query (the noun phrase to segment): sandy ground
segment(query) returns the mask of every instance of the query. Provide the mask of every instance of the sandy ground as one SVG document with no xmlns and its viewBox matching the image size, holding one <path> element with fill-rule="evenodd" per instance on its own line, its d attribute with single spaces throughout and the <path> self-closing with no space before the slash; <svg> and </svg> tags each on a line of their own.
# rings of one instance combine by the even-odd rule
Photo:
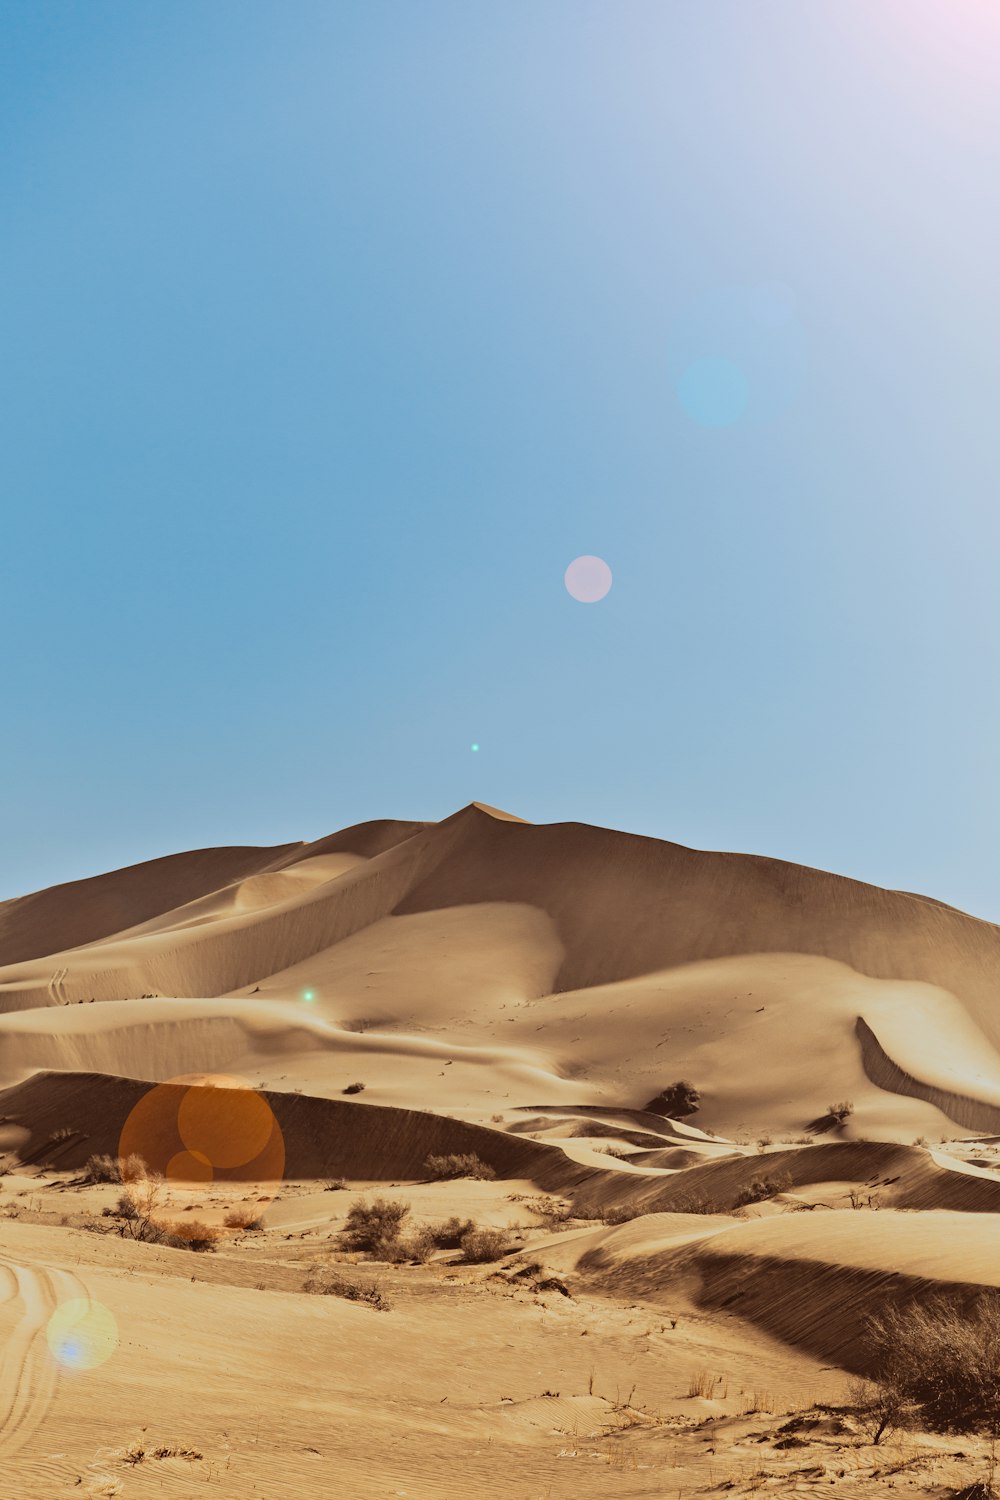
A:
<svg viewBox="0 0 1000 1500">
<path fill-rule="evenodd" d="M 916 1432 L 876 1448 L 847 1408 L 850 1380 L 866 1368 L 865 1320 L 892 1296 L 1000 1286 L 1000 1025 L 993 1002 L 1000 965 L 1000 931 L 936 902 L 766 860 L 700 852 L 580 825 L 534 826 L 474 804 L 438 826 L 384 821 L 281 849 L 200 850 L 0 903 L 0 1497 L 175 1496 L 605 1496 L 950 1494 L 984 1473 L 984 1442 Z M 455 1245 L 421 1263 L 396 1263 L 346 1250 L 341 1230 L 350 1204 L 380 1196 L 405 1203 L 411 1230 L 456 1216 L 502 1232 L 497 1260 L 469 1265 Z M 119 1185 L 86 1182 L 88 1157 L 137 1150 L 163 1178 L 154 1220 L 205 1224 L 216 1239 L 207 1251 L 132 1240 Z M 428 1154 L 473 1151 L 496 1173 L 491 1180 L 428 1181 Z M 644 1109 L 653 1094 L 682 1077 L 702 1091 L 698 1114 L 674 1122 Z M 330 1272 L 381 1290 L 389 1309 L 305 1289 Z M 235 1208 L 263 1217 L 261 1230 L 225 1228 Z M 744 1201 L 763 1177 L 773 1184 L 759 1201 Z"/>
</svg>

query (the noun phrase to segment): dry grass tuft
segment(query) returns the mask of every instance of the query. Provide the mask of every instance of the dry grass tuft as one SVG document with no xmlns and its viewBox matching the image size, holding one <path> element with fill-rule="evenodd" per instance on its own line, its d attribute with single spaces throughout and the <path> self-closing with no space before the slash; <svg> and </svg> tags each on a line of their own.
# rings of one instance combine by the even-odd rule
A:
<svg viewBox="0 0 1000 1500">
<path fill-rule="evenodd" d="M 429 1154 L 425 1162 L 425 1170 L 430 1178 L 437 1180 L 468 1178 L 479 1180 L 492 1180 L 497 1176 L 494 1168 L 485 1163 L 474 1153 Z"/>
<path fill-rule="evenodd" d="M 303 1283 L 303 1291 L 312 1294 L 337 1296 L 351 1301 L 360 1302 L 379 1310 L 387 1311 L 391 1309 L 391 1302 L 381 1289 L 377 1282 L 357 1283 L 351 1282 L 331 1270 L 323 1269 L 311 1273 Z"/>
</svg>

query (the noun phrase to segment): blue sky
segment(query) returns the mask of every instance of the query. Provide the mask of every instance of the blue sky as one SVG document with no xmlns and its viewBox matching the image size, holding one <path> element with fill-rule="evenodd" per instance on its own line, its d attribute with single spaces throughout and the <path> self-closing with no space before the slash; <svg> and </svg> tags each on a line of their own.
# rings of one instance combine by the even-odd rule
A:
<svg viewBox="0 0 1000 1500">
<path fill-rule="evenodd" d="M 930 894 L 999 920 L 998 497 L 1000 18 L 987 0 L 845 0 L 807 7 L 798 0 L 514 0 L 462 3 L 1 0 L 0 7 L 0 611 L 4 729 L 0 742 L 0 897 L 185 847 L 309 838 L 372 816 L 439 818 L 475 797 L 540 821 L 592 821 L 699 846 L 767 853 Z M 606 558 L 615 582 L 603 602 L 580 605 L 562 587 L 565 566 L 580 553 Z"/>
</svg>

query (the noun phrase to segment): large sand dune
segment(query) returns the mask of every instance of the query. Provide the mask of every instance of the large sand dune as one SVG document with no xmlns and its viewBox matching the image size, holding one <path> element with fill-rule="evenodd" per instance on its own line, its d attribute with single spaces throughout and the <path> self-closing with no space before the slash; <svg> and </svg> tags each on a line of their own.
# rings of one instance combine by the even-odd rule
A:
<svg viewBox="0 0 1000 1500">
<path fill-rule="evenodd" d="M 701 1119 L 727 1133 L 762 1125 L 792 1131 L 808 1125 L 835 1093 L 856 1103 L 850 1131 L 899 1139 L 947 1131 L 944 1116 L 968 1129 L 1000 1129 L 1000 1024 L 992 1001 L 1000 951 L 999 929 L 933 901 L 770 860 L 697 851 L 581 825 L 533 826 L 473 804 L 440 825 L 377 823 L 279 850 L 200 851 L 29 896 L 0 907 L 0 1006 L 9 1014 L 100 1002 L 128 1002 L 116 1043 L 95 1014 L 93 1051 L 88 1056 L 88 1027 L 40 1014 L 32 1027 L 19 1017 L 0 1063 L 8 1082 L 36 1067 L 138 1072 L 134 1026 L 142 1024 L 143 1077 L 167 1078 L 204 1045 L 214 1068 L 239 1064 L 272 1085 L 292 1081 L 317 1094 L 340 1086 L 329 1055 L 352 1047 L 288 1018 L 288 1066 L 275 1070 L 272 1018 L 256 1030 L 271 1040 L 256 1052 L 243 1000 L 280 1001 L 321 1020 L 340 1033 L 383 1033 L 397 1039 L 372 1063 L 375 1100 L 474 1116 L 521 1104 L 562 1102 L 571 1084 L 579 1101 L 637 1107 L 673 1077 L 690 1074 L 705 1095 Z M 498 1071 L 454 1065 L 451 1077 L 414 1076 L 410 1040 L 426 1036 L 496 1056 Z M 539 1077 L 537 1090 L 519 1096 L 504 1066 L 516 1052 Z M 176 1000 L 233 1000 L 195 1013 Z M 187 1051 L 179 1039 L 186 1029 L 202 1035 Z"/>
<path fill-rule="evenodd" d="M 0 904 L 0 1145 L 18 1241 L 7 1260 L 8 1384 L 8 1450 L 33 1453 L 35 1493 L 62 1494 L 63 1470 L 39 1452 L 37 1432 L 54 1402 L 70 1432 L 77 1419 L 37 1349 L 38 1329 L 65 1298 L 95 1286 L 127 1321 L 136 1311 L 112 1284 L 122 1266 L 162 1284 L 178 1274 L 177 1251 L 86 1234 L 88 1209 L 61 1215 L 83 1271 L 59 1262 L 57 1200 L 90 1203 L 80 1174 L 90 1156 L 135 1149 L 216 1225 L 237 1193 L 271 1204 L 256 1273 L 271 1299 L 262 1313 L 240 1239 L 209 1259 L 227 1315 L 250 1318 L 273 1351 L 300 1319 L 302 1271 L 325 1253 L 345 1205 L 323 1185 L 343 1178 L 369 1191 L 405 1192 L 415 1214 L 474 1209 L 495 1226 L 521 1214 L 517 1260 L 475 1282 L 485 1296 L 533 1300 L 544 1316 L 600 1340 L 615 1321 L 588 1320 L 589 1299 L 631 1301 L 693 1320 L 663 1368 L 718 1356 L 746 1383 L 762 1359 L 773 1390 L 833 1391 L 827 1369 L 865 1369 L 864 1317 L 887 1296 L 994 1286 L 1000 1162 L 1000 929 L 931 900 L 768 859 L 708 852 L 576 824 L 536 826 L 475 803 L 439 824 L 381 820 L 279 848 L 195 850 Z M 590 1377 L 557 1398 L 521 1388 L 515 1414 L 485 1385 L 474 1416 L 440 1431 L 437 1459 L 458 1461 L 466 1486 L 483 1482 L 481 1465 L 454 1456 L 503 1432 L 500 1493 L 520 1496 L 516 1450 L 608 1417 Z M 397 1474 L 400 1492 L 445 1494 L 425 1449 L 429 1418 L 416 1393 L 404 1424 L 417 1464 Z M 429 1183 L 428 1156 L 472 1152 L 496 1174 L 485 1183 Z M 269 1494 L 312 1494 L 302 1455 L 258 1459 Z M 323 1315 L 340 1339 L 390 1326 L 397 1355 L 412 1347 L 397 1325 L 351 1306 Z M 660 1089 L 683 1077 L 701 1090 L 699 1112 L 677 1121 L 645 1108 Z M 121 1492 L 82 1477 L 77 1494 L 160 1494 L 148 1469 L 125 1475 Z M 251 1150 L 226 1158 L 226 1143 L 259 1110 L 267 1125 Z M 181 1496 L 195 1460 L 162 1460 L 155 1481 Z M 446 1259 L 420 1296 L 458 1296 L 458 1283 Z M 545 1463 L 545 1494 L 584 1493 L 558 1464 Z M 210 1161 L 182 1123 L 193 1111 L 221 1146 Z M 204 1316 L 196 1297 L 170 1289 L 172 1317 Z M 344 1394 L 321 1421 L 348 1420 L 356 1408 Z M 233 1474 L 255 1472 L 245 1454 Z"/>
</svg>

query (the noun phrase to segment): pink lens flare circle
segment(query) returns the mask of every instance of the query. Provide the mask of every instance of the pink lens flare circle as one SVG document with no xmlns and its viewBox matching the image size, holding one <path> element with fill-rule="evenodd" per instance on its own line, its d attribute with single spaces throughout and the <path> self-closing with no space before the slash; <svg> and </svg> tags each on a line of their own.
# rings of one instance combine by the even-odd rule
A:
<svg viewBox="0 0 1000 1500">
<path fill-rule="evenodd" d="M 598 556 L 584 555 L 576 558 L 566 569 L 564 577 L 565 586 L 570 595 L 580 603 L 593 603 L 604 599 L 612 587 L 612 572 L 607 563 Z"/>
</svg>

